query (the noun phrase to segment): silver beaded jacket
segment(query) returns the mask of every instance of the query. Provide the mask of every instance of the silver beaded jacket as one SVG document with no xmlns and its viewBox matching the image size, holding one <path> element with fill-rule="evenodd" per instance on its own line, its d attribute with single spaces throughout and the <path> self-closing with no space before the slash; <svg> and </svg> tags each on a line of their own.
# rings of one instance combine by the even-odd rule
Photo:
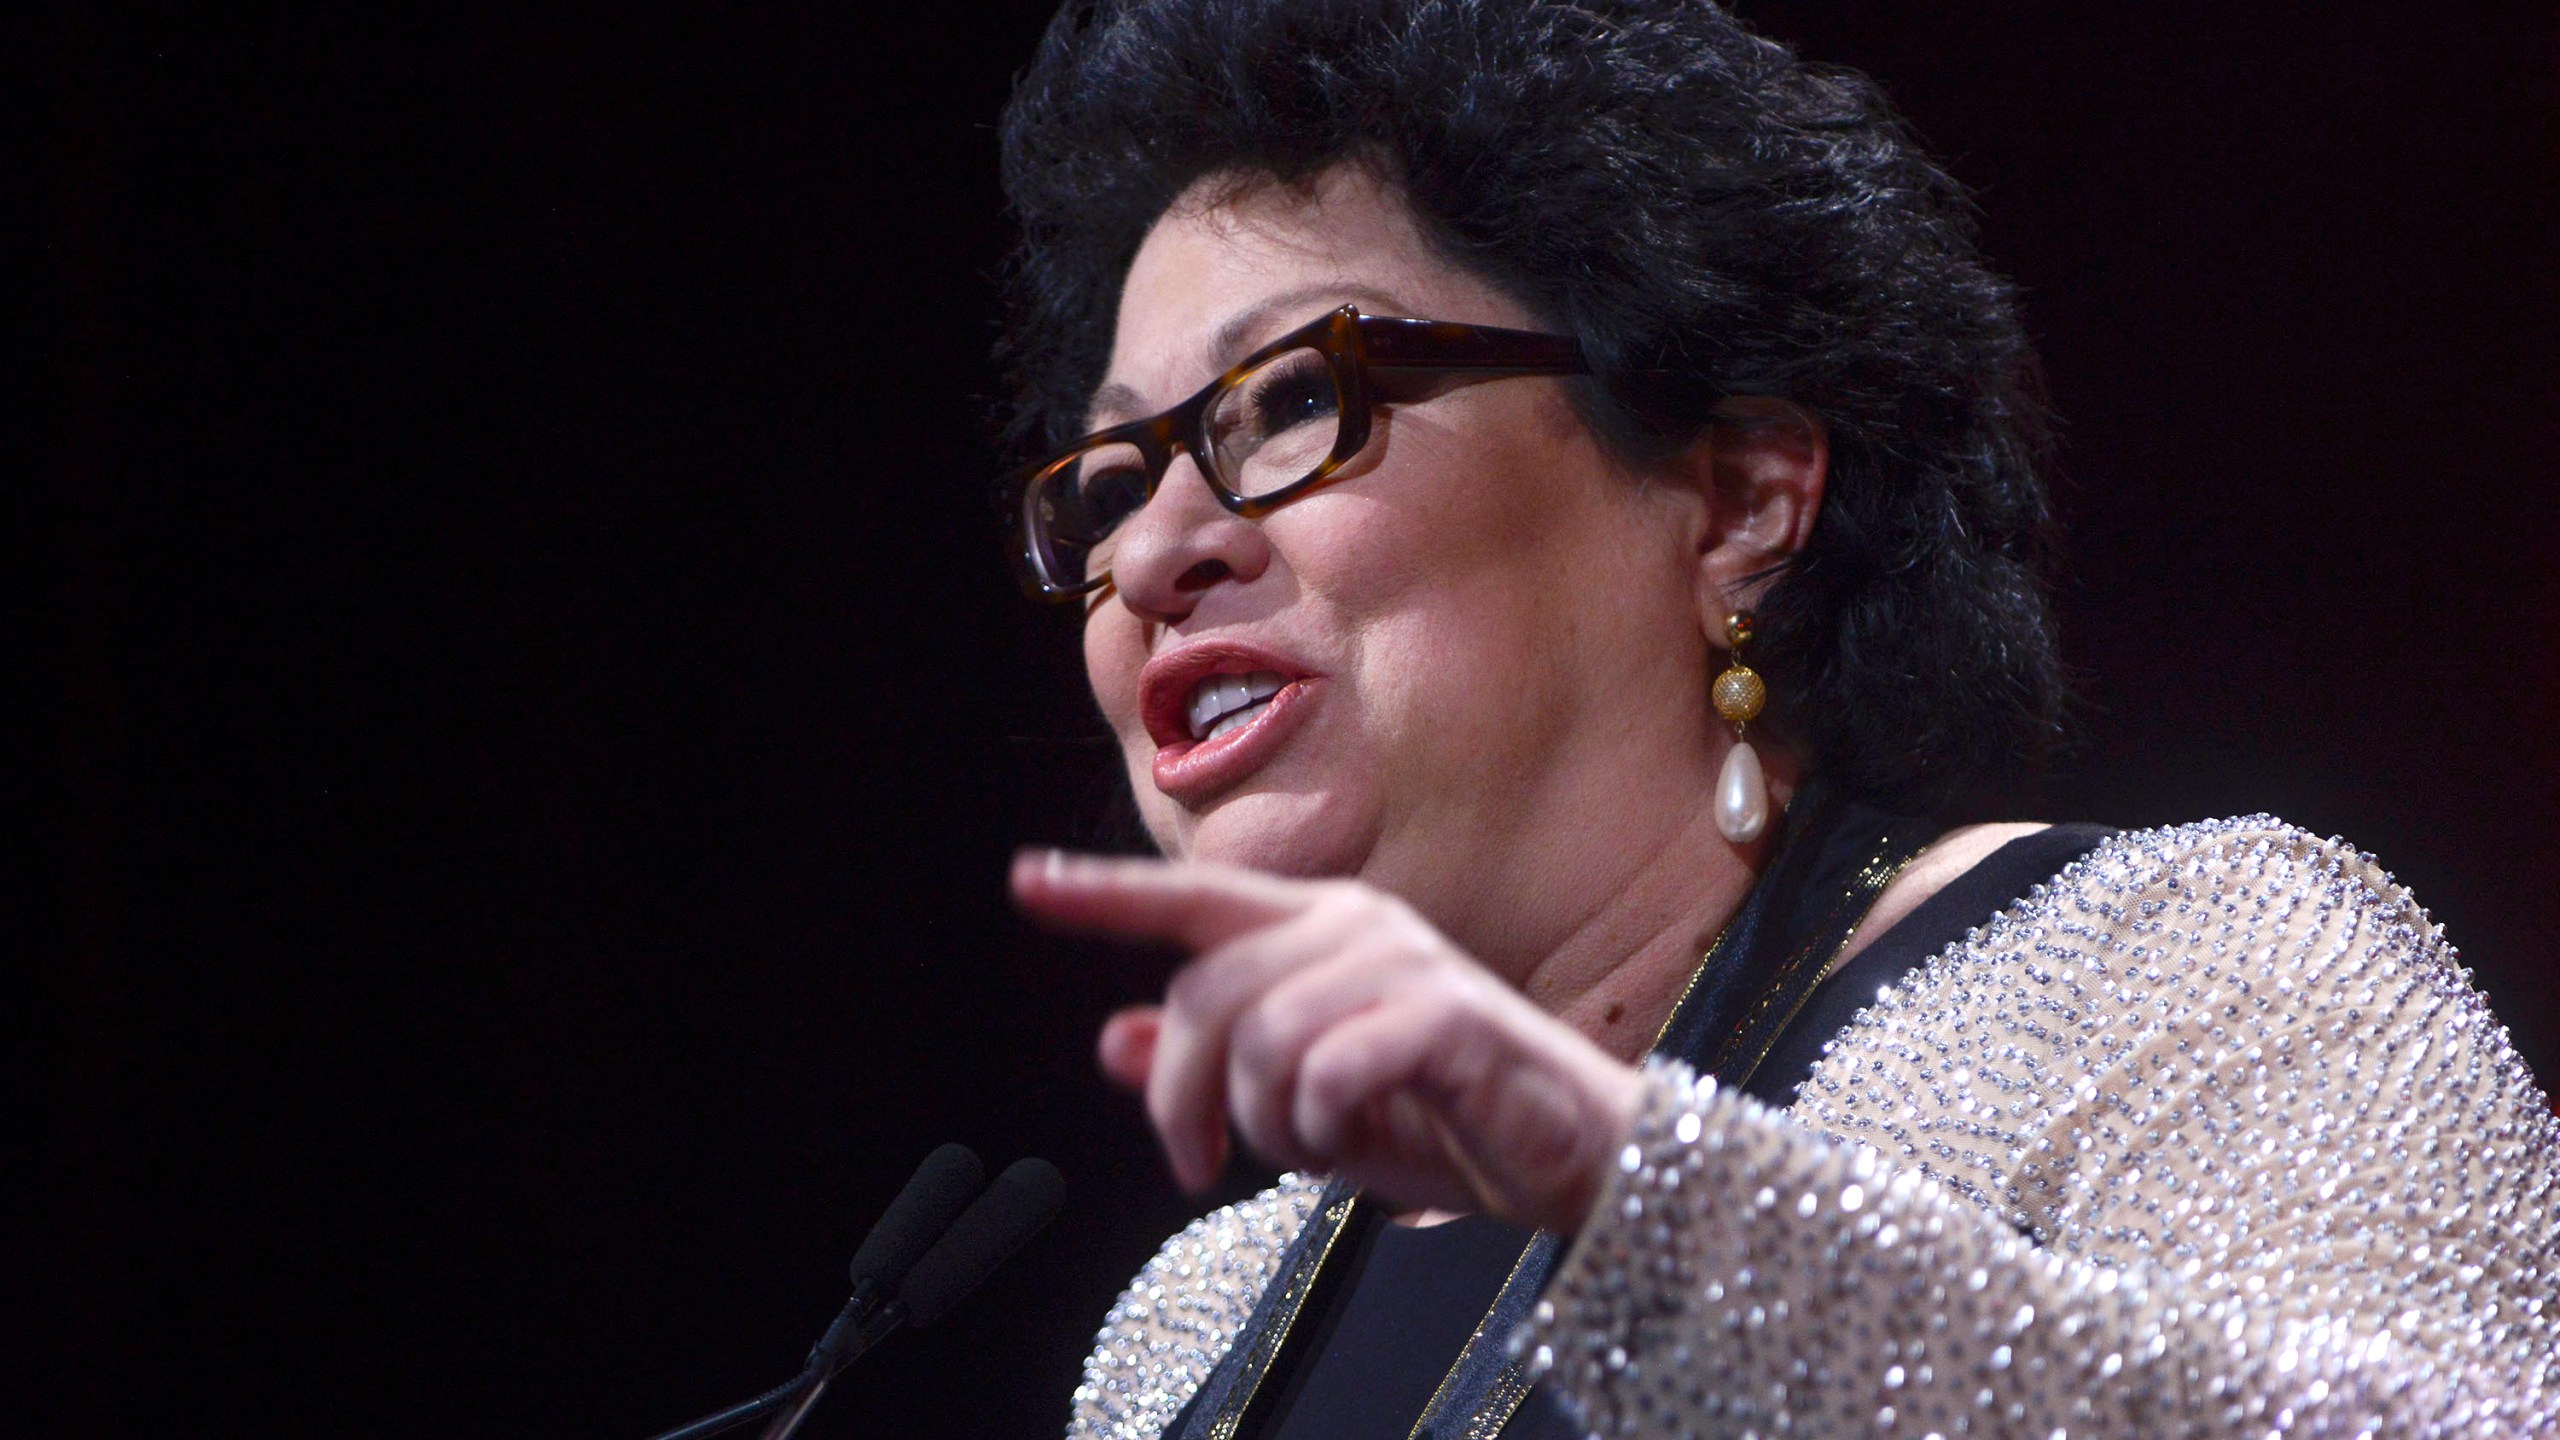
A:
<svg viewBox="0 0 2560 1440">
<path fill-rule="evenodd" d="M 2560 1435 L 2560 1124 L 2439 930 L 2373 858 L 2262 816 L 2123 835 L 2108 841 L 1880 995 L 1836 1038 L 1790 1107 L 1770 1109 L 1666 1062 L 1649 1063 L 1644 1111 L 1609 1186 L 1514 1346 L 1593 1434 L 1610 1436 L 2395 1437 Z M 1073 1400 L 1071 1439 L 1157 1437 L 1229 1346 L 1321 1186 L 1293 1175 L 1251 1201 L 1212 1213 L 1171 1239 L 1112 1308 Z"/>
</svg>

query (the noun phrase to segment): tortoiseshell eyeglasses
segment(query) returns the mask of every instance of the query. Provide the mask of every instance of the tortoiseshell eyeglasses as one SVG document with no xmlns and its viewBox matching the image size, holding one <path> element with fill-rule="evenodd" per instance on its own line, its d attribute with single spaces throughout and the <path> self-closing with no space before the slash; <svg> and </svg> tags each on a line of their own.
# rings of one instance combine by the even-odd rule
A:
<svg viewBox="0 0 2560 1440">
<path fill-rule="evenodd" d="M 1255 520 L 1309 493 L 1364 449 L 1375 404 L 1413 394 L 1415 383 L 1448 378 L 1587 373 L 1574 341 L 1557 335 L 1438 321 L 1368 316 L 1347 305 L 1256 350 L 1194 395 L 1158 415 L 1102 429 L 1008 478 L 1004 490 L 1016 564 L 1026 591 L 1035 599 L 1066 600 L 1108 582 L 1113 534 L 1154 494 L 1177 453 L 1187 453 L 1224 509 Z"/>
</svg>

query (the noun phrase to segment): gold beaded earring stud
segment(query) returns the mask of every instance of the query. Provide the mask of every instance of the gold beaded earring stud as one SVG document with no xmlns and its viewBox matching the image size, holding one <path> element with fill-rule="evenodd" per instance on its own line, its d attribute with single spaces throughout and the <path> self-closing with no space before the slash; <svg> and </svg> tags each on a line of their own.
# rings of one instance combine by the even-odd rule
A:
<svg viewBox="0 0 2560 1440">
<path fill-rule="evenodd" d="M 1736 845 L 1756 841 L 1766 827 L 1770 812 L 1770 800 L 1761 759 L 1746 738 L 1746 726 L 1763 710 L 1768 692 L 1763 679 L 1743 662 L 1742 649 L 1752 639 L 1753 616 L 1747 610 L 1729 614 L 1724 628 L 1734 656 L 1729 667 L 1714 678 L 1710 697 L 1718 715 L 1733 726 L 1734 742 L 1724 761 L 1717 784 L 1716 821 L 1721 834 Z"/>
</svg>

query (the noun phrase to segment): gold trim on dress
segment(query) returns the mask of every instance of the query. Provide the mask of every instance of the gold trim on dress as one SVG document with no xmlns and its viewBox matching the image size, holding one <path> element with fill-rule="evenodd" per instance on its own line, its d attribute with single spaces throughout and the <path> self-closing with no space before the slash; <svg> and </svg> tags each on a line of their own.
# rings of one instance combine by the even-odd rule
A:
<svg viewBox="0 0 2560 1440">
<path fill-rule="evenodd" d="M 1307 1223 L 1317 1228 L 1314 1239 L 1287 1279 L 1275 1321 L 1254 1338 L 1227 1401 L 1208 1429 L 1210 1440 L 1233 1440 L 1258 1394 L 1262 1382 L 1290 1334 L 1303 1307 L 1360 1201 L 1356 1192 L 1327 1206 Z"/>
</svg>

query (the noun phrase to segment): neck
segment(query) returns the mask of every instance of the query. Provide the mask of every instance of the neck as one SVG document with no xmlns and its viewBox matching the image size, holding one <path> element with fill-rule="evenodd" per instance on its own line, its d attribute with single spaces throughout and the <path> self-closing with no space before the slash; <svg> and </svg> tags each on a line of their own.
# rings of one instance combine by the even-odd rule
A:
<svg viewBox="0 0 2560 1440">
<path fill-rule="evenodd" d="M 1566 1021 L 1610 1054 L 1631 1064 L 1649 1051 L 1708 950 L 1741 903 L 1774 848 L 1778 822 L 1749 846 L 1737 847 L 1717 831 L 1709 802 L 1681 809 L 1636 844 L 1622 816 L 1611 827 L 1613 841 L 1578 849 L 1573 861 L 1528 884 L 1506 887 L 1511 904 L 1477 910 L 1484 922 L 1445 928 L 1540 1006 Z M 1766 748 L 1773 799 L 1783 804 L 1794 792 L 1794 771 Z"/>
<path fill-rule="evenodd" d="M 1591 911 L 1515 979 L 1522 991 L 1541 1007 L 1575 1027 L 1611 1055 L 1632 1063 L 1649 1049 L 1695 973 L 1700 961 L 1755 880 L 1760 854 L 1737 851 L 1715 830 L 1710 816 L 1699 815 L 1700 843 L 1669 846 L 1646 858 L 1621 889 Z"/>
</svg>

